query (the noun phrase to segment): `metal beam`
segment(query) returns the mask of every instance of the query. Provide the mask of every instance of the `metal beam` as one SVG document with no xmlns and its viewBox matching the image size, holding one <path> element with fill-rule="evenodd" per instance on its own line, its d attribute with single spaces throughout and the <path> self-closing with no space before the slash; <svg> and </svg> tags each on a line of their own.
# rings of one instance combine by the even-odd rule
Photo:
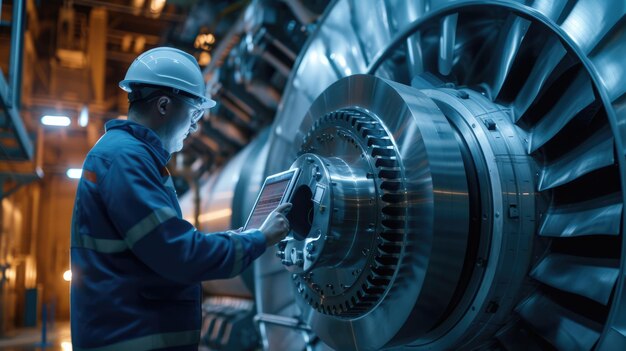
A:
<svg viewBox="0 0 626 351">
<path fill-rule="evenodd" d="M 21 83 L 22 77 L 23 47 L 24 27 L 25 17 L 24 4 L 26 0 L 15 0 L 13 4 L 11 39 L 10 57 L 9 76 L 11 95 L 9 106 L 14 107 L 19 109 L 21 98 Z"/>
<path fill-rule="evenodd" d="M 21 98 L 22 63 L 25 13 L 24 8 L 25 0 L 15 0 L 13 6 L 10 57 L 9 75 L 8 82 L 0 71 L 0 106 L 4 111 L 7 119 L 11 121 L 11 127 L 13 131 L 13 137 L 16 139 L 19 149 L 11 151 L 10 159 L 31 159 L 33 155 L 33 147 L 30 139 L 27 134 L 22 120 L 19 113 Z"/>
</svg>

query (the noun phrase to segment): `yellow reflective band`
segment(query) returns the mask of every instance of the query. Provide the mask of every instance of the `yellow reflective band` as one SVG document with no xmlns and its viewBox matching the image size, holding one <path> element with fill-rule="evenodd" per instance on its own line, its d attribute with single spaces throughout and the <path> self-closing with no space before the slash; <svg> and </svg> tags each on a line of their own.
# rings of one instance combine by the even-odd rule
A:
<svg viewBox="0 0 626 351">
<path fill-rule="evenodd" d="M 229 276 L 232 277 L 240 273 L 242 266 L 243 250 L 243 246 L 240 240 L 241 240 L 238 236 L 238 234 L 231 234 L 231 237 L 233 240 L 234 245 L 235 249 L 235 257 L 233 265 L 233 267 Z"/>
<path fill-rule="evenodd" d="M 197 345 L 200 340 L 200 330 L 193 330 L 189 331 L 166 333 L 154 334 L 120 342 L 106 346 L 93 348 L 82 348 L 74 347 L 73 351 L 146 351 L 155 349 L 159 349 L 178 346 L 193 345 Z"/>
<path fill-rule="evenodd" d="M 141 220 L 135 225 L 127 231 L 126 236 L 126 241 L 130 247 L 140 240 L 146 235 L 151 232 L 163 222 L 169 219 L 177 216 L 176 212 L 171 208 L 167 207 L 165 208 L 157 209 L 147 216 Z"/>
</svg>

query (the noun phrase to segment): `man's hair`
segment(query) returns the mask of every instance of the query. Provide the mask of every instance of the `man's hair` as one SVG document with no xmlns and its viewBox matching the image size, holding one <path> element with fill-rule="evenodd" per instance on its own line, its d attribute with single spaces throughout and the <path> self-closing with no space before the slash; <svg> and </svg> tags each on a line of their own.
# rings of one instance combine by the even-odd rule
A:
<svg viewBox="0 0 626 351">
<path fill-rule="evenodd" d="M 152 99 L 153 97 L 166 95 L 165 96 L 171 97 L 171 92 L 166 91 L 170 89 L 158 86 L 138 85 L 134 85 L 132 91 L 128 94 L 129 104 L 129 117 L 131 114 L 134 115 L 144 116 L 150 111 L 150 105 L 155 102 Z"/>
<path fill-rule="evenodd" d="M 177 101 L 176 97 L 179 96 L 190 98 L 194 100 L 198 100 L 198 98 L 183 91 L 176 90 L 172 90 L 172 88 L 153 85 L 138 85 L 133 85 L 132 90 L 128 95 L 129 103 L 129 115 L 133 114 L 138 114 L 142 116 L 148 113 L 150 108 L 150 104 L 153 103 L 152 98 L 159 96 L 167 96 Z"/>
</svg>

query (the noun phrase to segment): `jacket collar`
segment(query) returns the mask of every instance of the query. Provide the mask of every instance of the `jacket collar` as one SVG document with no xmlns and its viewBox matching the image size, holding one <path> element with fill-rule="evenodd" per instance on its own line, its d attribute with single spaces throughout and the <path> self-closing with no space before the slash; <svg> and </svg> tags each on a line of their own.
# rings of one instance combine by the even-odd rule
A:
<svg viewBox="0 0 626 351">
<path fill-rule="evenodd" d="M 163 164 L 167 164 L 171 157 L 169 151 L 165 149 L 161 140 L 157 134 L 152 130 L 138 123 L 132 121 L 115 119 L 115 120 L 108 121 L 105 125 L 105 132 L 115 129 L 120 129 L 129 133 L 146 144 L 155 151 L 155 153 Z"/>
</svg>

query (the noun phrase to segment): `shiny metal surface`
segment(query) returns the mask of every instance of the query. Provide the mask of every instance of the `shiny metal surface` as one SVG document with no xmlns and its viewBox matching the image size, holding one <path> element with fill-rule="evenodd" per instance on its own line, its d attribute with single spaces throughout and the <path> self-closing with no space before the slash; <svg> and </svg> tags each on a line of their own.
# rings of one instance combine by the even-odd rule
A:
<svg viewBox="0 0 626 351">
<path fill-rule="evenodd" d="M 539 235 L 546 236 L 564 237 L 590 235 L 620 235 L 621 218 L 623 211 L 623 204 L 617 196 L 609 196 L 595 199 L 573 205 L 560 206 L 551 208 L 544 218 L 539 229 Z"/>
<path fill-rule="evenodd" d="M 338 223 L 332 226 L 337 236 L 350 238 L 341 250 L 333 251 L 334 260 L 326 260 L 333 268 L 312 269 L 312 278 L 306 274 L 295 279 L 295 284 L 303 289 L 298 296 L 298 301 L 316 306 L 302 317 L 328 345 L 336 349 L 377 349 L 389 343 L 402 343 L 432 328 L 449 304 L 460 274 L 466 245 L 468 214 L 467 183 L 460 150 L 451 127 L 434 103 L 415 89 L 364 75 L 356 75 L 341 80 L 334 84 L 317 99 L 307 114 L 298 132 L 304 142 L 300 150 L 341 161 L 334 167 L 330 161 L 326 166 L 337 171 L 328 171 L 332 183 L 333 173 L 342 175 L 344 180 L 335 183 L 344 190 L 332 195 L 333 204 L 350 201 L 354 204 L 353 195 L 366 196 L 361 200 L 368 201 L 373 187 L 348 185 L 354 182 L 368 183 L 368 169 L 375 170 L 370 176 L 375 179 L 379 213 L 356 223 L 345 222 L 350 207 L 337 206 Z M 374 247 L 364 250 L 353 250 L 354 236 L 365 236 L 368 242 L 375 238 Z M 352 106 L 359 106 L 356 115 L 375 116 L 375 119 L 339 117 L 341 111 L 349 112 Z M 366 129 L 374 129 L 377 123 L 384 128 L 377 136 L 381 145 L 371 136 L 363 138 Z M 374 324 L 381 320 L 389 321 L 376 333 L 371 333 Z M 400 330 L 410 316 L 424 316 L 411 319 L 411 331 Z M 359 166 L 361 175 L 352 174 L 344 165 Z M 333 338 L 337 333 L 356 336 L 351 340 Z M 360 260 L 347 259 L 347 263 L 356 263 L 343 268 L 346 256 L 361 256 Z M 379 163 L 396 162 L 394 169 L 385 169 Z M 344 191 L 350 188 L 371 189 L 367 191 Z M 448 219 L 450 215 L 455 217 L 455 226 Z M 336 286 L 335 291 L 326 288 L 327 284 Z M 306 297 L 315 294 L 323 298 Z M 366 318 L 356 318 L 366 312 Z M 341 284 L 350 286 L 341 289 Z"/>
<path fill-rule="evenodd" d="M 283 96 L 270 137 L 270 154 L 277 157 L 266 165 L 266 175 L 290 168 L 307 134 L 326 113 L 350 107 L 368 114 L 374 106 L 385 113 L 374 113 L 394 141 L 403 166 L 415 167 L 415 173 L 404 177 L 407 187 L 418 185 L 423 166 L 431 163 L 403 161 L 421 152 L 414 141 L 423 126 L 442 115 L 446 125 L 451 126 L 458 156 L 426 154 L 425 159 L 461 165 L 464 174 L 468 211 L 467 221 L 456 222 L 456 212 L 442 213 L 440 221 L 449 229 L 466 231 L 465 258 L 456 268 L 435 270 L 419 275 L 423 267 L 442 263 L 411 245 L 404 244 L 398 255 L 403 266 L 387 285 L 382 300 L 353 322 L 321 313 L 303 300 L 286 269 L 281 289 L 292 283 L 292 293 L 283 295 L 284 308 L 305 322 L 328 344 L 337 349 L 370 349 L 400 344 L 409 349 L 438 350 L 517 346 L 510 340 L 521 340 L 537 348 L 612 350 L 626 348 L 626 282 L 624 276 L 623 206 L 626 169 L 623 162 L 626 113 L 625 19 L 626 7 L 622 1 L 492 1 L 467 0 L 411 1 L 372 0 L 360 2 L 341 0 L 334 3 L 299 56 Z M 457 271 L 458 279 L 442 319 L 427 327 L 423 315 L 436 319 L 437 313 L 416 308 L 409 315 L 384 302 L 391 301 L 410 306 L 420 306 L 420 279 L 431 273 Z M 395 102 L 374 88 L 365 99 L 368 85 L 359 84 L 329 95 L 327 88 L 335 82 L 358 72 L 382 78 L 420 107 L 436 105 L 435 109 L 421 109 L 424 116 L 409 124 Z M 424 213 L 407 223 L 407 232 L 424 226 Z M 257 300 L 276 299 L 269 284 L 264 285 Z M 599 281 L 597 289 L 577 283 L 582 277 Z M 598 313 L 589 312 L 596 300 L 607 306 Z M 409 212 L 425 204 L 422 200 L 407 203 Z M 345 150 L 338 142 L 323 153 Z M 338 260 L 347 248 L 341 248 L 333 259 Z M 396 84 L 414 84 L 421 91 Z M 439 144 L 428 140 L 425 150 Z M 273 278 L 282 275 L 274 265 Z M 305 151 L 321 156 L 318 149 Z M 413 305 L 409 295 L 419 296 Z"/>
<path fill-rule="evenodd" d="M 378 207 L 374 203 L 376 197 L 375 184 L 371 176 L 372 172 L 366 160 L 357 152 L 350 165 L 345 160 L 346 155 L 323 158 L 313 154 L 304 154 L 295 161 L 291 168 L 298 168 L 301 172 L 292 197 L 293 208 L 290 215 L 291 233 L 279 245 L 279 256 L 288 271 L 295 273 L 308 273 L 316 269 L 330 268 L 331 277 L 325 277 L 323 282 L 319 281 L 320 271 L 316 273 L 310 285 L 317 284 L 315 289 L 325 301 L 330 298 L 331 291 L 345 293 L 342 285 L 354 285 L 354 279 L 340 281 L 335 279 L 342 274 L 337 273 L 338 269 L 363 270 L 365 264 L 358 264 L 373 241 Z M 342 137 L 342 131 L 335 129 L 334 133 L 322 134 L 327 136 Z"/>
<path fill-rule="evenodd" d="M 602 326 L 598 323 L 572 312 L 556 303 L 549 298 L 540 294 L 535 294 L 521 304 L 517 311 L 524 319 L 534 327 L 538 334 L 553 345 L 559 350 L 591 350 L 601 335 Z"/>
<path fill-rule="evenodd" d="M 604 128 L 574 149 L 558 159 L 545 166 L 541 173 L 538 188 L 542 191 L 562 185 L 575 180 L 588 173 L 611 165 L 615 163 L 614 152 L 614 141 L 609 128 Z"/>
<path fill-rule="evenodd" d="M 617 260 L 589 258 L 558 254 L 551 254 L 543 258 L 530 274 L 533 278 L 553 287 L 589 298 L 605 305 L 609 302 L 610 296 L 619 275 L 618 262 Z"/>
</svg>

